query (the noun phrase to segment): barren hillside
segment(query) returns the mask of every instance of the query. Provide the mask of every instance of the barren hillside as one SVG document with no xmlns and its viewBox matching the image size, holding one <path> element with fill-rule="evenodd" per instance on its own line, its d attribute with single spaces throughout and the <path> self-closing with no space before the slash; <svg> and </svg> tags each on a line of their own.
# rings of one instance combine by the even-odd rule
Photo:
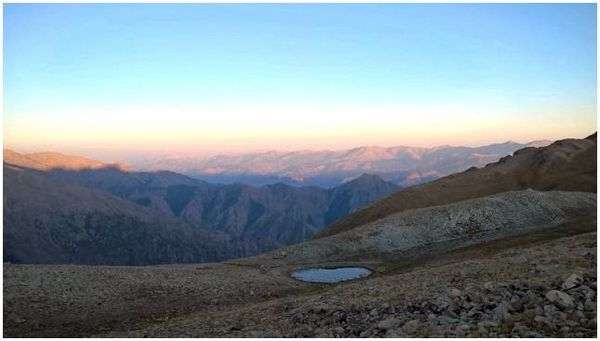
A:
<svg viewBox="0 0 600 341">
<path fill-rule="evenodd" d="M 596 166 L 597 141 L 595 134 L 583 139 L 569 139 L 557 141 L 545 147 L 529 147 L 516 151 L 514 155 L 505 157 L 482 168 L 472 168 L 464 172 L 451 175 L 429 183 L 407 188 L 343 218 L 320 232 L 317 238 L 333 235 L 368 223 L 395 213 L 410 209 L 447 204 L 462 200 L 481 197 L 502 192 L 525 189 L 596 192 L 597 173 Z"/>
</svg>

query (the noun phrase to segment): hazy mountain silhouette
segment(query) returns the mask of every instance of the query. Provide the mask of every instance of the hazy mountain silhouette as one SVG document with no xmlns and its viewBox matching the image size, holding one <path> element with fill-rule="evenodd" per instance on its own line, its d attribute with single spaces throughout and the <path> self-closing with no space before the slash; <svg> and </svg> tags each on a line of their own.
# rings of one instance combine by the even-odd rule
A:
<svg viewBox="0 0 600 341">
<path fill-rule="evenodd" d="M 535 141 L 525 144 L 510 141 L 504 143 L 494 144 L 478 147 L 441 146 L 433 148 L 427 148 L 400 146 L 386 148 L 373 146 L 360 147 L 341 151 L 316 151 L 270 152 L 229 155 L 219 155 L 207 158 L 179 157 L 150 158 L 132 163 L 136 168 L 148 170 L 171 170 L 211 182 L 224 183 L 239 182 L 256 185 L 261 185 L 282 182 L 293 186 L 310 185 L 325 187 L 337 186 L 364 173 L 377 175 L 387 181 L 393 182 L 403 187 L 422 183 L 475 166 L 482 166 L 525 147 L 547 145 L 552 141 Z"/>
</svg>

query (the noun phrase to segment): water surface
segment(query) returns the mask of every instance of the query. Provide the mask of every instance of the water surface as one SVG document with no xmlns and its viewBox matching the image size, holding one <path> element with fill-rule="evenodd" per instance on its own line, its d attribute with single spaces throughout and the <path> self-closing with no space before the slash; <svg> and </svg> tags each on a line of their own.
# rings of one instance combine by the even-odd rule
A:
<svg viewBox="0 0 600 341">
<path fill-rule="evenodd" d="M 294 271 L 291 276 L 302 281 L 316 283 L 335 283 L 365 277 L 371 275 L 371 270 L 363 267 L 340 267 L 338 268 L 313 268 Z"/>
</svg>

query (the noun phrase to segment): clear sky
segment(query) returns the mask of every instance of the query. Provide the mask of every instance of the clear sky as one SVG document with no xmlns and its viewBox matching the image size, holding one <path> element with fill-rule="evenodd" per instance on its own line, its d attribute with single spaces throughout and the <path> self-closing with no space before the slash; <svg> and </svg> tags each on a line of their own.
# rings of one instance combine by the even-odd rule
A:
<svg viewBox="0 0 600 341">
<path fill-rule="evenodd" d="M 523 141 L 545 138 L 583 137 L 596 129 L 596 4 L 443 4 L 228 5 L 224 4 L 4 4 L 4 139 L 7 146 L 18 149 L 98 149 L 128 151 L 168 150 L 177 151 L 216 151 L 264 149 L 334 149 L 365 145 L 418 145 L 458 144 L 471 145 L 510 140 Z"/>
</svg>

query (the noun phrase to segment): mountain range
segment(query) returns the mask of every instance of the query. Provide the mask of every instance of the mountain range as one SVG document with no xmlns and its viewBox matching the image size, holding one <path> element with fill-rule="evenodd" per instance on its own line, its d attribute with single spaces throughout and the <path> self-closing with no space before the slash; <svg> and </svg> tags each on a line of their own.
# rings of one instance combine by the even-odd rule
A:
<svg viewBox="0 0 600 341">
<path fill-rule="evenodd" d="M 389 188 L 382 179 L 369 174 L 328 191 L 318 187 L 215 185 L 170 172 L 131 172 L 112 166 L 32 169 L 4 162 L 4 335 L 26 337 L 100 336 L 105 337 L 368 337 L 596 337 L 597 244 L 597 134 L 584 139 L 564 139 L 543 147 L 527 147 L 484 166 L 471 168 L 427 183 L 397 190 L 379 200 L 372 199 L 372 190 Z M 347 266 L 370 271 L 370 275 L 341 283 L 310 283 L 293 275 L 299 272 L 320 273 L 348 271 Z M 284 247 L 292 226 L 303 234 L 315 219 L 334 221 L 313 238 Z M 211 261 L 255 254 L 261 245 L 265 250 L 279 242 L 280 248 L 254 256 L 216 263 Z M 111 265 L 207 262 L 211 263 L 132 267 Z M 99 266 L 14 263 L 61 263 L 104 264 Z M 31 157 L 16 156 L 11 162 L 31 162 Z M 241 222 L 261 221 L 256 225 Z"/>
<path fill-rule="evenodd" d="M 118 166 L 84 158 L 56 153 L 21 154 L 10 150 L 4 150 L 4 259 L 12 262 L 43 263 L 124 264 L 132 265 L 166 263 L 214 261 L 251 255 L 309 239 L 322 228 L 343 216 L 399 189 L 396 185 L 383 181 L 379 177 L 365 174 L 351 181 L 331 189 L 315 187 L 294 187 L 283 184 L 276 184 L 259 187 L 241 184 L 212 184 L 172 172 L 131 172 Z"/>
<path fill-rule="evenodd" d="M 472 167 L 466 171 L 431 182 L 404 189 L 375 175 L 365 174 L 329 189 L 313 186 L 296 187 L 281 183 L 259 186 L 243 184 L 215 184 L 169 171 L 132 171 L 121 165 L 103 163 L 90 159 L 56 153 L 22 154 L 5 149 L 4 170 L 4 242 L 5 246 L 4 259 L 13 262 L 42 263 L 125 264 L 133 265 L 166 263 L 215 261 L 255 255 L 308 240 L 315 236 L 319 238 L 345 231 L 405 209 L 445 204 L 507 191 L 530 188 L 543 189 L 565 189 L 590 191 L 592 168 L 590 152 L 596 141 L 591 137 L 584 140 L 562 140 L 543 148 L 527 147 L 482 168 Z M 488 154 L 504 150 L 506 144 L 485 147 Z M 562 181 L 569 184 L 566 189 L 554 183 Z M 469 159 L 473 154 L 471 149 L 466 155 Z M 29 252 L 33 249 L 44 251 Z"/>
<path fill-rule="evenodd" d="M 276 151 L 231 155 L 218 155 L 210 157 L 168 157 L 140 158 L 127 161 L 137 170 L 169 170 L 184 174 L 211 182 L 226 183 L 240 182 L 255 185 L 278 183 L 284 183 L 295 186 L 313 185 L 327 188 L 337 186 L 364 173 L 372 174 L 403 187 L 419 184 L 475 166 L 480 167 L 512 153 L 517 150 L 528 147 L 539 147 L 547 145 L 552 141 L 541 140 L 523 144 L 511 141 L 477 147 L 443 146 L 431 148 L 401 146 L 391 147 L 368 146 L 338 151 L 303 151 L 281 152 Z"/>
<path fill-rule="evenodd" d="M 331 235 L 360 226 L 392 214 L 411 209 L 441 205 L 514 190 L 533 189 L 544 191 L 557 190 L 596 192 L 597 175 L 596 171 L 597 135 L 596 133 L 584 139 L 569 139 L 559 140 L 543 148 L 527 147 L 480 168 L 474 167 L 428 183 L 414 186 L 398 192 L 366 208 L 339 220 L 319 233 L 320 237 Z"/>
<path fill-rule="evenodd" d="M 498 239 L 566 225 L 594 227 L 596 223 L 597 159 L 597 135 L 593 134 L 584 139 L 566 139 L 557 141 L 545 147 L 527 147 L 482 168 L 475 167 L 428 183 L 404 189 L 340 219 L 318 233 L 314 239 L 257 257 L 260 259 L 277 259 L 290 264 L 314 263 L 326 258 L 328 262 L 386 257 L 392 253 L 396 258 L 407 259 L 445 252 L 449 250 Z"/>
</svg>

